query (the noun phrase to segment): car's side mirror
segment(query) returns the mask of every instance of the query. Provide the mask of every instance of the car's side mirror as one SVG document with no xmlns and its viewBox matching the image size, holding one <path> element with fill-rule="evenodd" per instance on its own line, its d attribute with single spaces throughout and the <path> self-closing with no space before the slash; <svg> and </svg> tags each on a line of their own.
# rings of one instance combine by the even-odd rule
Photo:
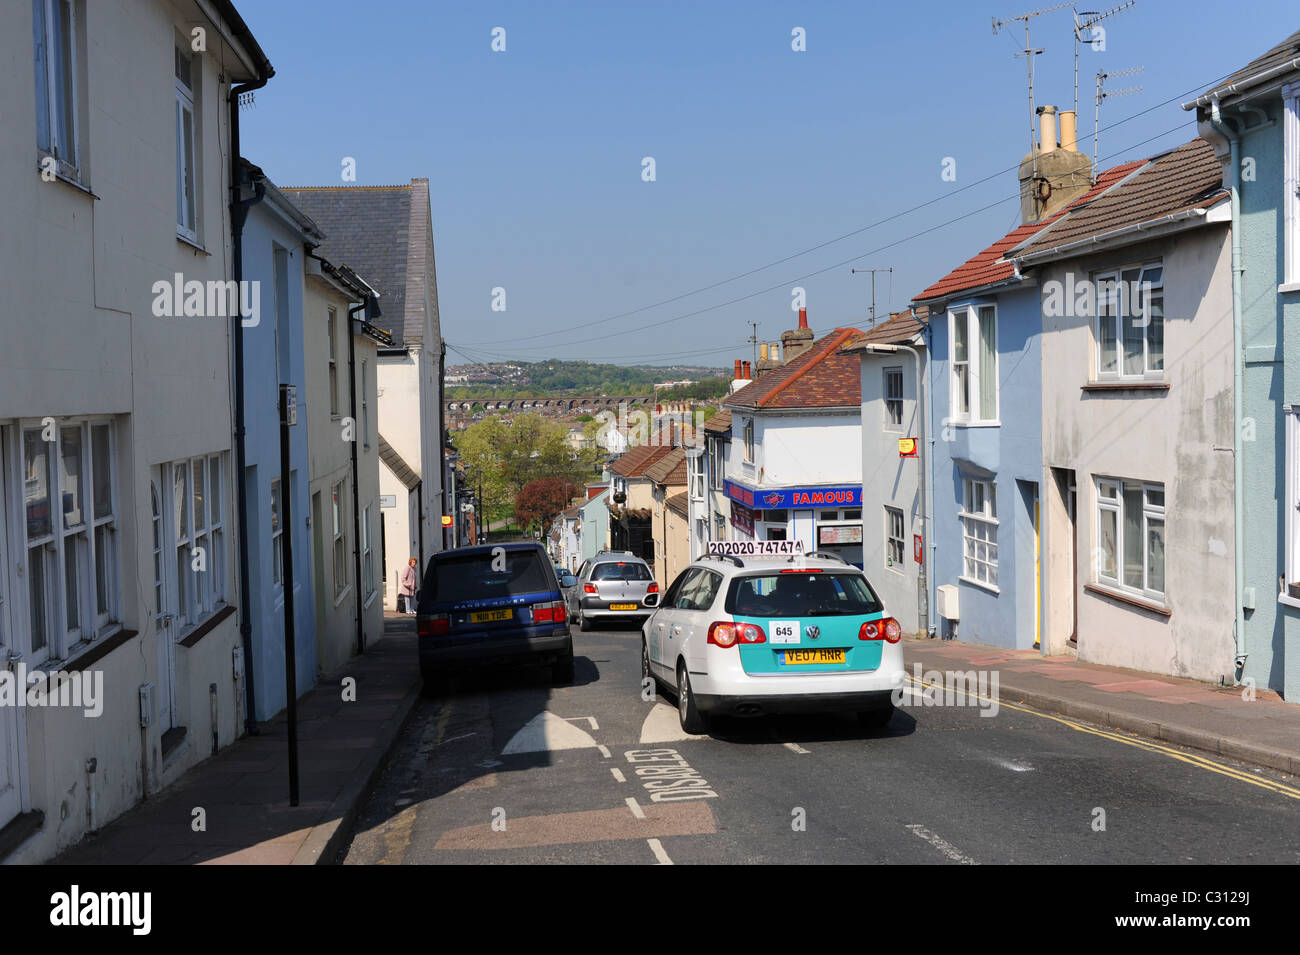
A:
<svg viewBox="0 0 1300 955">
<path fill-rule="evenodd" d="M 560 584 L 564 588 L 569 588 L 575 586 L 577 582 L 577 577 L 570 575 L 566 575 L 561 578 Z"/>
</svg>

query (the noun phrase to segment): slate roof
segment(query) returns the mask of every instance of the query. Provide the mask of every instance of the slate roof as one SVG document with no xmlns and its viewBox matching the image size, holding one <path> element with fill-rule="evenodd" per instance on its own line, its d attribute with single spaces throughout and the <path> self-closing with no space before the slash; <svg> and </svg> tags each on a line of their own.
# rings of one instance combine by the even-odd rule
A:
<svg viewBox="0 0 1300 955">
<path fill-rule="evenodd" d="M 914 297 L 913 301 L 922 302 L 950 296 L 957 293 L 1005 282 L 1014 277 L 1014 266 L 1005 256 L 1014 249 L 1060 219 L 1064 215 L 1078 209 L 1141 167 L 1143 160 L 1119 165 L 1102 172 L 1093 188 L 1052 216 L 1040 221 L 1023 224 L 946 275 Z"/>
<path fill-rule="evenodd" d="M 660 445 L 644 445 L 632 449 L 626 452 L 614 461 L 610 466 L 611 471 L 621 476 L 630 478 L 643 477 L 647 467 L 666 455 L 674 449 Z"/>
<path fill-rule="evenodd" d="M 749 410 L 772 410 L 856 407 L 860 406 L 860 365 L 858 357 L 841 351 L 841 346 L 847 341 L 861 335 L 861 329 L 836 328 L 798 357 L 772 370 L 724 400 L 724 407 Z"/>
<path fill-rule="evenodd" d="M 657 484 L 668 485 L 685 485 L 687 481 L 687 461 L 685 451 L 679 447 L 673 449 L 645 468 L 644 476 L 648 478 Z"/>
<path fill-rule="evenodd" d="M 391 328 L 396 345 L 424 338 L 425 267 L 433 255 L 427 179 L 413 179 L 411 184 L 387 186 L 286 187 L 279 190 L 321 227 L 326 236 L 318 253 L 334 262 L 352 268 L 380 293 L 381 324 Z M 430 290 L 436 307 L 436 288 Z"/>
<path fill-rule="evenodd" d="M 897 344 L 908 344 L 922 331 L 924 326 L 915 317 L 914 311 L 910 308 L 891 315 L 889 320 L 861 335 L 846 342 L 841 348 L 846 351 L 861 351 L 867 343 Z"/>
<path fill-rule="evenodd" d="M 1278 67 L 1300 58 L 1300 31 L 1297 31 L 1226 78 L 1222 83 L 1191 102 L 1182 104 L 1183 109 L 1191 109 L 1199 105 L 1207 105 L 1215 96 L 1225 103 L 1261 82 L 1256 78 L 1271 69 Z M 1284 70 L 1269 79 L 1276 79 L 1294 71 Z"/>
<path fill-rule="evenodd" d="M 689 517 L 689 506 L 687 492 L 683 491 L 669 497 L 665 501 L 665 506 L 684 517 Z"/>
<path fill-rule="evenodd" d="M 1014 258 L 1046 257 L 1065 246 L 1087 240 L 1097 240 L 1124 227 L 1150 223 L 1176 213 L 1210 207 L 1228 196 L 1222 185 L 1222 171 L 1211 144 L 1200 138 L 1147 160 L 1138 172 L 1067 216 L 1014 252 Z"/>
<path fill-rule="evenodd" d="M 398 478 L 408 490 L 414 489 L 421 481 L 420 475 L 408 465 L 398 452 L 387 441 L 381 433 L 378 440 L 380 458 Z"/>
<path fill-rule="evenodd" d="M 703 430 L 711 432 L 716 432 L 720 433 L 730 431 L 732 419 L 732 412 L 728 409 L 724 408 L 706 421 L 703 426 Z"/>
</svg>

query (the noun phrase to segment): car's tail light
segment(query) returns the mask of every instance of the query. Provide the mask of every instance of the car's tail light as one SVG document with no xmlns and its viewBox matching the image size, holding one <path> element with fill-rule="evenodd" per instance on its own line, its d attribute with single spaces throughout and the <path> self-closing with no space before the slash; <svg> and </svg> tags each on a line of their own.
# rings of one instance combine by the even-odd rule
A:
<svg viewBox="0 0 1300 955">
<path fill-rule="evenodd" d="M 718 621 L 712 624 L 708 630 L 707 642 L 726 649 L 739 643 L 751 644 L 765 643 L 767 638 L 762 628 L 754 624 Z"/>
<path fill-rule="evenodd" d="M 584 584 L 584 592 L 588 594 L 598 594 L 597 585 L 590 583 L 586 583 L 588 584 Z"/>
<path fill-rule="evenodd" d="M 803 573 L 813 574 L 821 572 L 819 568 L 806 568 L 802 569 L 794 568 L 781 569 L 779 573 L 786 574 L 805 574 Z"/>
<path fill-rule="evenodd" d="M 651 582 L 647 588 L 647 594 L 658 593 L 660 588 L 657 582 Z"/>
<path fill-rule="evenodd" d="M 892 644 L 898 643 L 901 638 L 901 627 L 893 617 L 872 621 L 868 621 L 862 624 L 858 636 L 860 640 L 883 640 Z"/>
<path fill-rule="evenodd" d="M 417 623 L 417 632 L 419 636 L 436 636 L 448 634 L 450 628 L 451 619 L 449 614 L 433 614 L 419 617 Z"/>
<path fill-rule="evenodd" d="M 532 610 L 533 623 L 562 623 L 566 621 L 567 615 L 565 604 L 561 601 L 533 605 Z"/>
</svg>

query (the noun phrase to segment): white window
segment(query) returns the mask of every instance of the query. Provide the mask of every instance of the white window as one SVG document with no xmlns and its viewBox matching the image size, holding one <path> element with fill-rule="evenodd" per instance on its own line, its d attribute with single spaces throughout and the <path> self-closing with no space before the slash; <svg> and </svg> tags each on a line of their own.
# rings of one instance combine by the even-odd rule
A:
<svg viewBox="0 0 1300 955">
<path fill-rule="evenodd" d="M 366 360 L 362 360 L 360 364 L 361 378 L 362 437 L 364 449 L 369 451 L 370 445 L 370 419 L 368 407 L 368 365 Z"/>
<path fill-rule="evenodd" d="M 33 13 L 37 144 L 41 154 L 55 158 L 59 174 L 79 181 L 78 118 L 78 68 L 80 41 L 76 8 L 71 0 L 33 0 Z"/>
<path fill-rule="evenodd" d="M 996 589 L 998 582 L 998 546 L 997 537 L 998 525 L 995 496 L 995 486 L 992 481 L 964 477 L 962 504 L 959 516 L 963 530 L 963 544 L 964 554 L 963 579 Z"/>
<path fill-rule="evenodd" d="M 221 454 L 174 462 L 162 468 L 162 500 L 154 502 L 156 509 L 153 519 L 155 567 L 154 582 L 158 613 L 169 612 L 175 616 L 181 633 L 200 622 L 225 602 L 224 479 Z M 164 514 L 170 517 L 174 555 L 164 555 L 162 546 Z M 169 587 L 165 584 L 163 559 L 174 559 L 174 573 Z M 165 601 L 166 590 L 174 591 L 175 598 L 170 608 Z M 151 496 L 158 498 L 160 491 L 151 485 Z"/>
<path fill-rule="evenodd" d="M 342 481 L 333 485 L 331 496 L 332 537 L 334 577 L 334 593 L 336 598 L 342 595 L 348 585 L 348 578 L 346 560 L 346 542 L 343 524 L 345 512 L 345 486 Z"/>
<path fill-rule="evenodd" d="M 283 587 L 283 559 L 281 535 L 283 528 L 283 523 L 281 517 L 281 481 L 277 478 L 271 481 L 270 489 L 271 497 L 271 543 L 273 578 L 273 583 L 278 587 Z"/>
<path fill-rule="evenodd" d="M 951 368 L 950 379 L 950 407 L 952 420 L 964 423 L 992 423 L 998 421 L 999 407 L 996 326 L 996 308 L 992 304 L 957 308 L 949 311 Z"/>
<path fill-rule="evenodd" d="M 903 422 L 903 375 L 901 367 L 892 367 L 883 369 L 883 380 L 885 403 L 885 429 L 895 431 L 901 431 Z"/>
<path fill-rule="evenodd" d="M 116 629 L 119 623 L 119 571 L 114 474 L 116 467 L 113 424 L 104 421 L 65 419 L 32 423 L 21 429 L 21 472 L 26 520 L 24 530 L 29 609 L 29 649 L 33 661 L 64 658 L 79 644 Z"/>
<path fill-rule="evenodd" d="M 1293 286 L 1300 286 L 1300 84 L 1292 84 L 1281 89 L 1285 105 L 1284 128 L 1284 254 L 1285 258 L 1283 271 L 1284 283 Z"/>
<path fill-rule="evenodd" d="M 902 510 L 887 506 L 884 508 L 886 545 L 885 550 L 885 566 L 902 570 L 904 555 L 904 516 Z"/>
<path fill-rule="evenodd" d="M 196 81 L 199 71 L 199 59 L 189 50 L 178 44 L 174 49 L 175 71 L 175 106 L 177 233 L 192 241 L 197 241 L 196 184 L 196 148 L 195 95 Z"/>
<path fill-rule="evenodd" d="M 690 481 L 690 498 L 697 500 L 702 500 L 705 494 L 704 469 L 704 459 L 702 455 L 696 455 L 688 458 Z"/>
<path fill-rule="evenodd" d="M 1094 550 L 1095 578 L 1100 583 L 1163 601 L 1165 586 L 1165 506 L 1163 485 L 1100 476 L 1096 481 L 1097 503 L 1096 520 L 1097 545 Z"/>
<path fill-rule="evenodd" d="M 365 598 L 368 599 L 375 591 L 373 554 L 372 545 L 371 505 L 367 505 L 362 512 L 362 526 L 361 530 L 363 547 L 362 564 L 363 586 Z"/>
<path fill-rule="evenodd" d="M 709 451 L 709 461 L 710 487 L 714 490 L 722 490 L 725 476 L 725 466 L 727 443 L 721 440 L 714 439 L 709 441 L 708 447 Z"/>
<path fill-rule="evenodd" d="M 335 417 L 339 416 L 337 352 L 336 332 L 337 316 L 335 308 L 329 307 L 327 313 L 328 367 L 328 375 L 330 399 L 330 414 Z"/>
<path fill-rule="evenodd" d="M 755 458 L 754 423 L 753 418 L 747 419 L 743 427 L 744 455 L 744 461 L 748 463 L 753 463 Z"/>
<path fill-rule="evenodd" d="M 1098 380 L 1164 378 L 1163 268 L 1159 262 L 1100 274 L 1096 276 L 1097 326 L 1096 368 Z"/>
</svg>

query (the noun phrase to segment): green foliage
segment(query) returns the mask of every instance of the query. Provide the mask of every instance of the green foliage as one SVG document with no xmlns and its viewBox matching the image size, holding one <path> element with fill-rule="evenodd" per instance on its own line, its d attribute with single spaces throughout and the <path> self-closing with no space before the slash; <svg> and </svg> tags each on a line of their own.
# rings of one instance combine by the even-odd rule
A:
<svg viewBox="0 0 1300 955">
<path fill-rule="evenodd" d="M 728 392 L 731 380 L 725 377 L 711 377 L 697 381 L 692 384 L 670 388 L 662 389 L 656 394 L 656 398 L 661 401 L 671 401 L 689 399 L 710 399 L 725 396 Z"/>
<path fill-rule="evenodd" d="M 688 367 L 622 366 L 556 359 L 549 359 L 541 362 L 494 363 L 484 367 L 498 375 L 489 381 L 470 385 L 450 385 L 445 390 L 445 399 L 458 401 L 477 398 L 507 399 L 516 398 L 557 396 L 565 393 L 609 396 L 653 394 L 653 383 L 667 379 L 698 378 L 702 375 L 716 375 L 719 369 L 693 366 Z M 724 393 L 711 386 L 708 394 L 680 396 L 685 397 L 715 397 Z"/>
</svg>

